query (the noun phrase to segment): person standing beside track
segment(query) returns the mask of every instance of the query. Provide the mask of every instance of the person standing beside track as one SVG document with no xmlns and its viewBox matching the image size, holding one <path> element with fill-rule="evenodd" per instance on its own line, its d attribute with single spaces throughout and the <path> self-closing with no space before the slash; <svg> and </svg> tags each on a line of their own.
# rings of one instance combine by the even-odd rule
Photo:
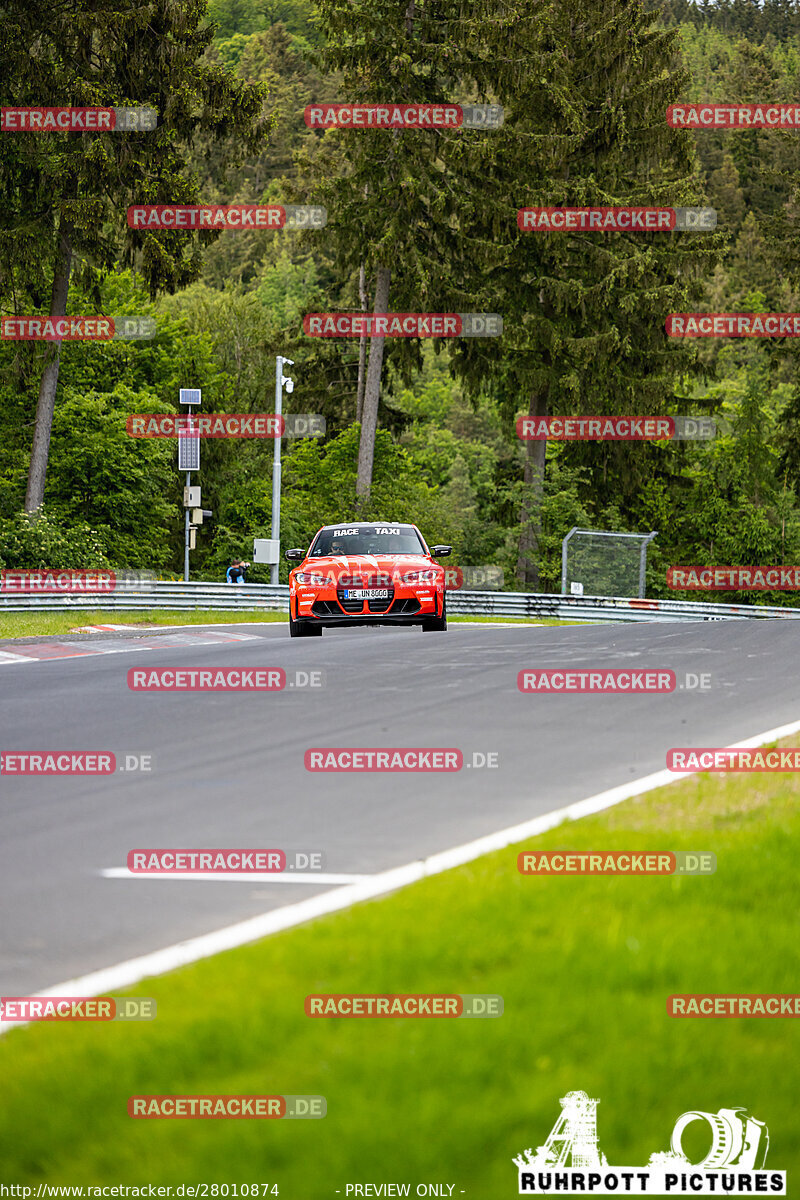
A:
<svg viewBox="0 0 800 1200">
<path fill-rule="evenodd" d="M 230 584 L 246 583 L 245 573 L 251 564 L 240 559 L 234 559 L 232 563 L 227 570 L 226 575 L 226 582 Z"/>
</svg>

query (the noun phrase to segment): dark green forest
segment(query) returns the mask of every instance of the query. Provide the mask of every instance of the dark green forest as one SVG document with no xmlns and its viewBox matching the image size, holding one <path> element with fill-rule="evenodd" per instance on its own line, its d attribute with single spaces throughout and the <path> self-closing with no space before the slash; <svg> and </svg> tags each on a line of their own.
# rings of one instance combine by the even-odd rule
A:
<svg viewBox="0 0 800 1200">
<path fill-rule="evenodd" d="M 800 359 L 793 339 L 668 339 L 663 324 L 669 312 L 794 312 L 800 309 L 800 130 L 673 130 L 664 121 L 667 106 L 678 101 L 789 102 L 800 96 L 800 7 L 792 0 L 661 0 L 411 0 L 150 0 L 136 7 L 116 0 L 0 1 L 0 67 L 6 104 L 144 104 L 160 110 L 158 130 L 133 134 L 0 134 L 0 314 L 48 313 L 68 256 L 68 314 L 153 315 L 157 336 L 140 342 L 62 343 L 42 503 L 32 503 L 31 456 L 43 375 L 54 368 L 52 343 L 0 341 L 0 566 L 144 568 L 169 578 L 182 570 L 183 506 L 174 440 L 131 439 L 124 423 L 131 412 L 175 412 L 180 387 L 202 387 L 204 412 L 273 412 L 275 355 L 294 359 L 289 411 L 324 415 L 325 437 L 284 441 L 281 547 L 306 546 L 320 524 L 351 518 L 415 521 L 430 543 L 452 543 L 457 564 L 499 564 L 509 590 L 560 590 L 561 540 L 571 527 L 659 534 L 649 548 L 647 595 L 666 596 L 669 565 L 800 563 Z M 270 537 L 272 441 L 204 440 L 199 482 L 214 517 L 199 530 L 191 577 L 221 580 L 232 556 L 251 557 L 253 537 Z M 368 487 L 357 486 L 362 417 L 370 402 L 368 365 L 357 340 L 308 338 L 301 327 L 306 312 L 372 310 L 379 280 L 388 280 L 390 312 L 500 312 L 505 328 L 501 339 L 386 340 L 379 376 L 374 461 Z M 329 218 L 324 230 L 142 233 L 127 227 L 126 208 L 136 202 L 324 204 Z M 302 114 L 310 102 L 388 100 L 502 104 L 506 116 L 501 130 L 310 130 Z M 524 234 L 516 229 L 517 208 L 554 205 L 711 205 L 719 218 L 712 233 Z M 708 414 L 721 421 L 712 441 L 547 443 L 521 443 L 514 429 L 520 414 Z M 787 596 L 734 594 L 731 599 L 786 604 Z M 253 568 L 251 581 L 269 581 L 268 568 Z"/>
</svg>

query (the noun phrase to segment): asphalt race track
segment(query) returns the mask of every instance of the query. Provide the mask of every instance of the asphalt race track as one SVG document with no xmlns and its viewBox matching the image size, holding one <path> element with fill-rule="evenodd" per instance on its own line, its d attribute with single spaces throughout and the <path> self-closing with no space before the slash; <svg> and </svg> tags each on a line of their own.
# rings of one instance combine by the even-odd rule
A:
<svg viewBox="0 0 800 1200">
<path fill-rule="evenodd" d="M 148 632 L 148 650 L 0 666 L 0 751 L 102 750 L 154 756 L 151 773 L 125 772 L 104 778 L 0 777 L 3 835 L 0 853 L 0 905 L 4 915 L 0 973 L 3 995 L 26 994 L 315 894 L 321 883 L 108 878 L 101 871 L 124 867 L 129 849 L 144 847 L 268 847 L 322 850 L 329 874 L 372 874 L 457 845 L 663 768 L 670 746 L 723 746 L 799 718 L 800 631 L 795 623 L 767 620 L 615 626 L 535 627 L 452 626 L 446 634 L 374 629 L 327 632 L 322 639 L 290 640 L 285 624 L 227 627 L 257 635 L 252 640 L 201 646 L 175 645 Z M 637 696 L 520 694 L 516 681 L 521 668 L 672 668 L 678 675 L 710 673 L 710 689 Z M 126 672 L 132 667 L 282 667 L 293 680 L 295 670 L 325 669 L 325 687 L 270 693 L 162 693 L 129 691 Z M 498 755 L 499 767 L 446 773 L 311 773 L 304 768 L 304 751 L 311 747 L 444 747 Z"/>
</svg>

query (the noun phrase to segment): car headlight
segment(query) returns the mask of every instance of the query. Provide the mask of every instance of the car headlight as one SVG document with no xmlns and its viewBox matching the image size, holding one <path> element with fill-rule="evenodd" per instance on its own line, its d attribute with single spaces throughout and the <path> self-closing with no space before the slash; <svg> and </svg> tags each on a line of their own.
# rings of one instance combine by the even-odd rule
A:
<svg viewBox="0 0 800 1200">
<path fill-rule="evenodd" d="M 403 582 L 407 584 L 423 584 L 430 585 L 435 583 L 439 574 L 436 570 L 430 569 L 424 569 L 406 573 L 403 577 Z"/>
<path fill-rule="evenodd" d="M 296 572 L 294 577 L 296 582 L 304 585 L 323 586 L 325 581 L 323 575 L 306 572 Z"/>
</svg>

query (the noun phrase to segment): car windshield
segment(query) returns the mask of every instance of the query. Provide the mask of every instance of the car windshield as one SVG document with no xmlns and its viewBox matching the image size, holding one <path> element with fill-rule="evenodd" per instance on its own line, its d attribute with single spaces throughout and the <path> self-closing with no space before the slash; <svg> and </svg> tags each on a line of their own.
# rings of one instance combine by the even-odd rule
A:
<svg viewBox="0 0 800 1200">
<path fill-rule="evenodd" d="M 308 553 L 312 557 L 335 555 L 425 554 L 426 550 L 417 531 L 411 525 L 385 525 L 377 524 L 373 526 L 343 526 L 321 530 Z"/>
</svg>

